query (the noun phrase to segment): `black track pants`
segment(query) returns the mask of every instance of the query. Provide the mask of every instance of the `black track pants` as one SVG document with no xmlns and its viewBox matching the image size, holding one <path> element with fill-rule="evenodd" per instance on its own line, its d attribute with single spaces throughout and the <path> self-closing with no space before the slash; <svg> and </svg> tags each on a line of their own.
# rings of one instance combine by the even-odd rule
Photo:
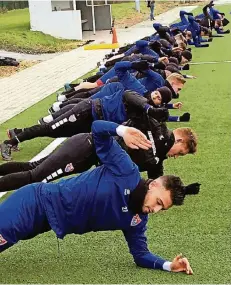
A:
<svg viewBox="0 0 231 285">
<path fill-rule="evenodd" d="M 65 137 L 70 137 L 76 134 L 81 133 L 87 133 L 91 131 L 91 126 L 93 121 L 92 114 L 92 104 L 91 100 L 85 100 L 77 104 L 70 110 L 66 112 L 60 116 L 50 123 L 45 125 L 37 125 L 27 128 L 25 128 L 22 132 L 17 135 L 17 139 L 21 142 L 33 139 L 39 137 L 50 137 L 54 138 Z M 15 145 L 15 139 L 9 140 L 6 142 L 12 145 Z"/>
<path fill-rule="evenodd" d="M 5 164 L 5 173 L 10 171 L 10 167 L 12 167 L 12 172 L 15 172 L 18 166 L 18 172 L 14 173 L 8 174 L 0 178 L 0 192 L 2 192 L 17 189 L 25 185 L 30 184 L 36 182 L 49 182 L 62 177 L 75 173 L 80 173 L 86 171 L 94 165 L 96 165 L 98 160 L 96 155 L 94 146 L 92 140 L 92 136 L 88 133 L 76 135 L 70 138 L 60 147 L 49 156 L 36 162 L 30 163 L 13 163 L 13 162 Z M 1 174 L 2 174 L 4 169 L 3 168 Z M 1 166 L 0 169 L 1 172 Z"/>
</svg>

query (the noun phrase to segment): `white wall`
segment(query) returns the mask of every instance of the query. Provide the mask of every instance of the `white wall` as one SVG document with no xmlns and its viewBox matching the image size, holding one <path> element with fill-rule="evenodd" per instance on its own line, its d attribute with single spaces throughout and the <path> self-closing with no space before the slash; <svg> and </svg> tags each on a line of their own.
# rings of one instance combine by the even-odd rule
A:
<svg viewBox="0 0 231 285">
<path fill-rule="evenodd" d="M 54 10 L 54 7 L 56 7 L 56 11 L 67 10 L 73 10 L 73 1 L 62 1 L 58 0 L 60 1 L 51 1 L 52 10 Z"/>
<path fill-rule="evenodd" d="M 40 31 L 46 34 L 49 34 L 53 36 L 66 39 L 70 39 L 81 40 L 82 38 L 81 10 L 71 11 L 52 11 L 51 2 L 49 1 L 39 1 L 29 0 L 30 21 L 31 25 L 31 31 Z"/>
</svg>

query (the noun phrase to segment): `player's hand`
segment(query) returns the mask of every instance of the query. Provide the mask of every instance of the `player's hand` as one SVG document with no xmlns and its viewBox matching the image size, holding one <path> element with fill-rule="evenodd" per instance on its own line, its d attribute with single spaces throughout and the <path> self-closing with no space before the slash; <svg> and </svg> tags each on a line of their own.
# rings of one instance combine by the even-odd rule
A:
<svg viewBox="0 0 231 285">
<path fill-rule="evenodd" d="M 188 75 L 187 78 L 190 79 L 196 79 L 197 77 L 192 75 Z"/>
<path fill-rule="evenodd" d="M 160 57 L 158 60 L 159 64 L 161 62 L 165 64 L 168 64 L 169 62 L 168 57 Z"/>
<path fill-rule="evenodd" d="M 178 254 L 173 260 L 170 267 L 172 272 L 184 272 L 189 275 L 193 274 L 193 271 L 187 258 L 183 257 L 182 254 Z"/>
<path fill-rule="evenodd" d="M 174 109 L 181 109 L 183 105 L 183 103 L 181 102 L 176 102 L 178 103 L 174 103 L 173 106 Z"/>
<path fill-rule="evenodd" d="M 183 49 L 179 47 L 176 47 L 172 48 L 173 53 L 174 52 L 179 52 L 177 51 L 182 52 L 183 50 Z"/>
<path fill-rule="evenodd" d="M 127 127 L 123 136 L 123 139 L 126 145 L 131 148 L 133 149 L 137 149 L 141 148 L 142 149 L 147 150 L 152 147 L 152 145 L 151 143 L 143 133 L 135 128 L 131 127 Z"/>
</svg>

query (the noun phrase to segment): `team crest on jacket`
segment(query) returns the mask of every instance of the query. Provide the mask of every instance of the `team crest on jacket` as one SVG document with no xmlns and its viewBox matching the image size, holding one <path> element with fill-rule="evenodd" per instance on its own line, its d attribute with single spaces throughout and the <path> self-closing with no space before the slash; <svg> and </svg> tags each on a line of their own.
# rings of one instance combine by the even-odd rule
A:
<svg viewBox="0 0 231 285">
<path fill-rule="evenodd" d="M 132 226 L 136 226 L 142 221 L 138 214 L 137 214 L 132 218 L 131 225 Z"/>
<path fill-rule="evenodd" d="M 65 168 L 65 172 L 71 172 L 75 169 L 74 168 L 72 163 L 68 163 L 70 164 L 67 164 Z"/>
<path fill-rule="evenodd" d="M 7 243 L 7 242 L 0 233 L 0 246 L 1 246 Z"/>
</svg>

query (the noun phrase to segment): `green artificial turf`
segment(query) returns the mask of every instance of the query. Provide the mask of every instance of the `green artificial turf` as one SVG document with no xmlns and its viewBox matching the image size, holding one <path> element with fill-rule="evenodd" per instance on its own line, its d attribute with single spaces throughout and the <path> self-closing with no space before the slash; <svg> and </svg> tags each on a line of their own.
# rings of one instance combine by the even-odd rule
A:
<svg viewBox="0 0 231 285">
<path fill-rule="evenodd" d="M 186 184 L 198 181 L 202 184 L 200 195 L 187 198 L 183 207 L 175 207 L 165 212 L 150 216 L 147 233 L 150 251 L 171 260 L 178 252 L 188 256 L 195 274 L 191 276 L 180 274 L 144 269 L 136 267 L 130 255 L 122 234 L 118 232 L 112 232 L 90 233 L 82 236 L 70 235 L 60 242 L 60 253 L 54 232 L 41 235 L 29 241 L 23 241 L 1 254 L 0 281 L 4 283 L 98 283 L 179 284 L 226 284 L 231 282 L 230 265 L 231 256 L 230 249 L 231 240 L 230 227 L 231 216 L 230 187 L 230 100 L 231 96 L 230 81 L 231 64 L 222 63 L 218 64 L 192 66 L 187 74 L 197 75 L 197 80 L 188 80 L 185 87 L 181 92 L 180 100 L 184 103 L 182 111 L 171 111 L 172 115 L 184 112 L 190 112 L 192 117 L 190 123 L 169 123 L 168 127 L 190 126 L 197 132 L 199 139 L 198 153 L 184 158 L 170 159 L 165 163 L 165 174 L 171 174 L 180 175 Z M 226 47 L 231 45 L 231 35 L 226 35 L 223 39 L 214 39 L 209 49 L 193 49 L 193 62 L 231 60 L 231 49 Z M 24 142 L 22 152 L 17 156 L 23 159 L 30 153 L 29 143 L 26 148 Z M 54 98 L 49 98 L 41 102 L 41 110 L 46 109 L 49 104 Z M 225 6 L 221 8 L 230 20 L 230 6 Z M 21 122 L 28 126 L 28 119 L 26 115 Z M 36 122 L 39 112 L 33 116 Z"/>
</svg>

